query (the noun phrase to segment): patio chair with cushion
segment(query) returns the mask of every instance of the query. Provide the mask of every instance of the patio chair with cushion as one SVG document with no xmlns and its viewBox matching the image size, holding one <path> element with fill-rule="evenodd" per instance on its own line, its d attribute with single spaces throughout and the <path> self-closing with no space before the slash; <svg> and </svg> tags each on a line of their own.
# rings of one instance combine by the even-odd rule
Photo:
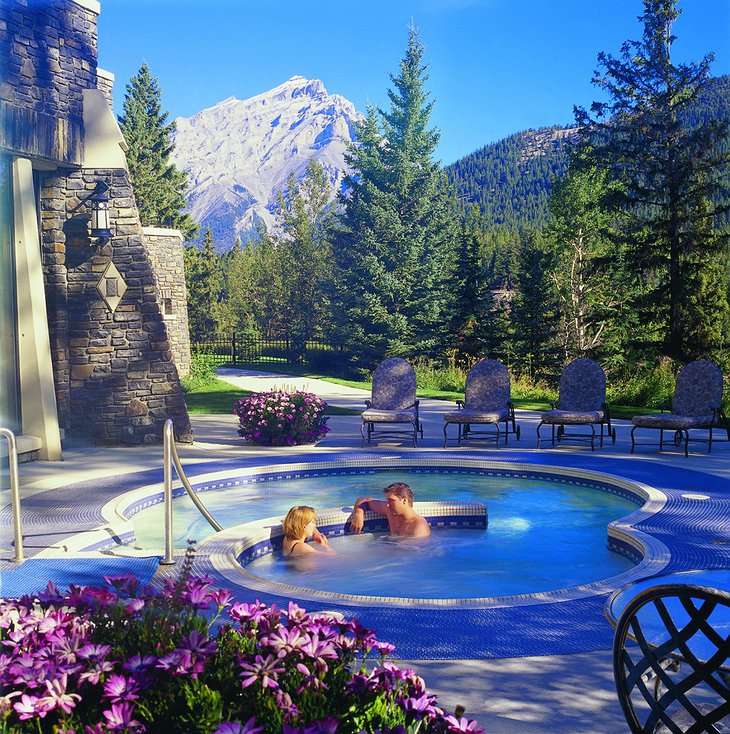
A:
<svg viewBox="0 0 730 734">
<path fill-rule="evenodd" d="M 520 429 L 516 424 L 513 404 L 510 399 L 510 377 L 507 369 L 501 362 L 491 359 L 483 359 L 474 364 L 467 375 L 464 401 L 456 400 L 458 410 L 444 414 L 444 448 L 448 442 L 447 430 L 451 423 L 458 425 L 457 441 L 459 445 L 463 440 L 478 439 L 494 439 L 498 449 L 500 437 L 500 423 L 504 423 L 505 444 L 508 442 L 509 424 L 519 441 Z M 494 425 L 497 431 L 477 430 L 474 426 L 487 426 Z"/>
<path fill-rule="evenodd" d="M 619 700 L 632 734 L 655 734 L 691 732 L 717 734 L 730 731 L 730 594 L 718 589 L 702 586 L 679 584 L 666 584 L 647 589 L 628 602 L 617 623 L 613 649 L 614 676 Z"/>
<path fill-rule="evenodd" d="M 635 451 L 635 431 L 639 428 L 659 429 L 659 451 L 664 447 L 664 430 L 672 431 L 674 445 L 679 446 L 684 442 L 685 456 L 688 456 L 689 431 L 693 429 L 708 429 L 708 439 L 692 438 L 708 444 L 708 454 L 712 448 L 713 427 L 721 426 L 722 408 L 723 377 L 720 369 L 712 362 L 705 360 L 697 360 L 684 366 L 678 375 L 670 412 L 636 416 L 632 417 L 631 444 L 631 454 Z"/>
<path fill-rule="evenodd" d="M 537 429 L 537 447 L 540 448 L 541 440 L 540 430 L 544 423 L 550 425 L 552 430 L 552 445 L 568 440 L 590 443 L 592 451 L 595 447 L 596 425 L 600 425 L 600 446 L 603 446 L 605 427 L 613 444 L 616 439 L 616 433 L 611 424 L 609 407 L 606 401 L 606 379 L 602 368 L 596 361 L 586 358 L 579 358 L 567 365 L 562 372 L 559 385 L 559 398 L 557 402 L 551 401 L 552 410 L 542 414 Z M 566 426 L 588 426 L 592 432 L 570 433 L 566 432 Z"/>
<path fill-rule="evenodd" d="M 414 367 L 404 359 L 394 357 L 385 360 L 379 364 L 373 375 L 371 399 L 366 401 L 366 409 L 361 415 L 362 419 L 361 428 L 362 443 L 377 440 L 394 438 L 401 439 L 405 438 L 412 439 L 414 448 L 417 444 L 417 434 L 424 435 L 419 416 L 419 402 L 416 398 L 416 377 Z"/>
</svg>

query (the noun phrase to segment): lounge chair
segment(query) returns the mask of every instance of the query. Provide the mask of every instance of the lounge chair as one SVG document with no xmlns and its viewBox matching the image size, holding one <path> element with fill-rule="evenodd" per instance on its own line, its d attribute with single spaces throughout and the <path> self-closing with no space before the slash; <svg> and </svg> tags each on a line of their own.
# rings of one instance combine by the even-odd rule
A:
<svg viewBox="0 0 730 734">
<path fill-rule="evenodd" d="M 633 427 L 631 431 L 631 453 L 634 453 L 635 443 L 634 435 L 637 428 L 659 429 L 660 433 L 659 450 L 663 450 L 665 429 L 672 432 L 674 445 L 679 446 L 684 442 L 685 456 L 688 456 L 689 431 L 695 429 L 708 429 L 708 439 L 692 438 L 696 441 L 707 442 L 709 454 L 712 448 L 713 428 L 721 425 L 722 412 L 721 407 L 723 387 L 723 378 L 720 369 L 712 362 L 705 360 L 697 360 L 684 366 L 678 374 L 670 412 L 636 416 L 632 418 Z"/>
<path fill-rule="evenodd" d="M 614 676 L 619 700 L 632 734 L 697 732 L 716 733 L 726 732 L 730 717 L 730 594 L 715 588 L 681 584 L 667 584 L 647 589 L 630 601 L 618 620 L 613 648 Z"/>
<path fill-rule="evenodd" d="M 556 403 L 551 401 L 552 410 L 542 414 L 537 429 L 537 447 L 540 448 L 541 440 L 540 430 L 544 423 L 552 427 L 552 445 L 568 440 L 590 443 L 592 451 L 595 447 L 596 425 L 600 425 L 600 446 L 603 446 L 605 426 L 610 439 L 615 443 L 616 433 L 611 424 L 609 407 L 606 401 L 606 383 L 604 371 L 596 361 L 586 358 L 579 358 L 567 365 L 562 372 L 559 385 L 559 398 Z M 589 426 L 592 433 L 568 433 L 565 426 Z"/>
<path fill-rule="evenodd" d="M 504 423 L 505 444 L 508 442 L 509 426 L 511 421 L 513 432 L 519 441 L 520 429 L 516 424 L 513 404 L 510 399 L 510 377 L 506 367 L 498 361 L 491 359 L 482 359 L 472 366 L 467 376 L 464 401 L 456 400 L 458 410 L 444 414 L 444 448 L 448 442 L 447 430 L 451 423 L 458 425 L 457 443 L 461 444 L 462 440 L 477 439 L 494 439 L 498 449 L 500 437 L 500 423 Z M 475 430 L 474 425 L 486 426 L 494 425 L 497 433 L 487 430 Z"/>
<path fill-rule="evenodd" d="M 361 432 L 362 444 L 389 438 L 412 438 L 414 448 L 417 444 L 417 434 L 424 435 L 419 416 L 419 402 L 416 398 L 416 377 L 414 367 L 403 358 L 388 358 L 379 364 L 373 375 L 371 399 L 366 401 L 366 409 L 362 414 Z"/>
</svg>

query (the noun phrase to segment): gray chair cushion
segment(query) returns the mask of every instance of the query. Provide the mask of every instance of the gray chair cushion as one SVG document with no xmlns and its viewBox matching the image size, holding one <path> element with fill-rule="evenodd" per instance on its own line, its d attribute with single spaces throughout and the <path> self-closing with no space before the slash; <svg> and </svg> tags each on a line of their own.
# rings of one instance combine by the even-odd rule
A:
<svg viewBox="0 0 730 734">
<path fill-rule="evenodd" d="M 361 414 L 363 422 L 367 422 L 378 423 L 383 422 L 387 423 L 404 422 L 413 422 L 417 419 L 415 410 L 392 410 L 392 411 L 372 409 L 367 409 Z"/>
<path fill-rule="evenodd" d="M 542 423 L 571 425 L 578 424 L 590 424 L 599 423 L 603 420 L 604 412 L 600 410 L 588 411 L 553 410 L 541 414 Z"/>
<path fill-rule="evenodd" d="M 560 411 L 577 413 L 582 412 L 602 412 L 603 406 L 606 401 L 606 381 L 604 372 L 600 365 L 593 360 L 586 358 L 581 358 L 573 361 L 565 367 L 561 375 L 559 387 L 559 398 L 557 408 Z"/>
<path fill-rule="evenodd" d="M 709 426 L 713 420 L 714 415 L 696 416 L 690 416 L 678 415 L 671 413 L 665 413 L 663 414 L 651 414 L 635 416 L 632 419 L 633 426 L 669 430 L 686 430 L 695 427 Z"/>
<path fill-rule="evenodd" d="M 508 409 L 481 412 L 483 411 L 465 409 L 457 411 L 451 412 L 444 415 L 444 420 L 448 423 L 475 424 L 493 424 L 507 419 L 509 415 Z"/>
<path fill-rule="evenodd" d="M 370 405 L 372 409 L 383 411 L 403 410 L 412 408 L 416 399 L 416 378 L 415 371 L 412 365 L 403 358 L 388 358 L 379 364 L 374 373 Z"/>
</svg>

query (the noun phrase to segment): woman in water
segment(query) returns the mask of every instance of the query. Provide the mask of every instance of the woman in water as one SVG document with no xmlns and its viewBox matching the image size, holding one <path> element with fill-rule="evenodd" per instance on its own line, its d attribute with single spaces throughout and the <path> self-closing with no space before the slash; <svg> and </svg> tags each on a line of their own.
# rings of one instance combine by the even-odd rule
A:
<svg viewBox="0 0 730 734">
<path fill-rule="evenodd" d="M 313 507 L 306 506 L 295 506 L 290 509 L 283 522 L 284 538 L 282 545 L 282 552 L 285 557 L 316 553 L 319 551 L 305 541 L 311 538 L 318 544 L 322 546 L 322 551 L 331 552 L 327 539 L 317 528 L 315 524 L 316 513 Z"/>
</svg>

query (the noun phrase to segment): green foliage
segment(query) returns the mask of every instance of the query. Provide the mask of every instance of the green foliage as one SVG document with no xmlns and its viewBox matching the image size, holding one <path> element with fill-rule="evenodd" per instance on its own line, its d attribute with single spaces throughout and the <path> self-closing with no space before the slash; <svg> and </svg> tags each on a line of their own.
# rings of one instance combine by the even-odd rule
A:
<svg viewBox="0 0 730 734">
<path fill-rule="evenodd" d="M 692 128 L 687 122 L 710 81 L 710 54 L 697 63 L 676 65 L 671 59 L 672 25 L 679 14 L 675 0 L 644 0 L 643 40 L 625 42 L 618 59 L 604 53 L 599 54 L 600 69 L 592 79 L 607 101 L 593 103 L 590 112 L 579 108 L 576 112 L 583 139 L 590 141 L 590 164 L 609 173 L 612 184 L 602 205 L 618 218 L 614 237 L 616 257 L 636 279 L 624 288 L 627 312 L 638 314 L 640 325 L 656 325 L 658 339 L 646 329 L 643 344 L 634 344 L 634 352 L 649 354 L 658 352 L 681 362 L 722 349 L 728 320 L 726 234 L 712 229 L 718 194 L 728 198 L 727 166 L 730 158 L 724 145 L 728 132 L 728 121 L 711 118 Z"/>
<path fill-rule="evenodd" d="M 344 209 L 333 249 L 335 268 L 333 295 L 339 333 L 363 365 L 370 366 L 387 355 L 410 356 L 437 352 L 445 341 L 450 318 L 453 227 L 452 203 L 438 164 L 432 159 L 440 134 L 428 126 L 432 105 L 424 88 L 427 77 L 423 56 L 424 50 L 415 27 L 411 28 L 407 49 L 397 76 L 390 76 L 395 89 L 389 90 L 390 109 L 386 112 L 372 108 L 357 130 L 358 143 L 350 148 L 348 161 L 354 172 L 345 180 L 349 189 L 342 200 Z"/>
<path fill-rule="evenodd" d="M 123 108 L 123 115 L 118 118 L 128 149 L 126 156 L 140 218 L 143 225 L 174 227 L 180 229 L 187 238 L 195 236 L 199 226 L 185 213 L 187 177 L 186 173 L 178 170 L 169 160 L 174 147 L 171 137 L 175 129 L 175 123 L 167 123 L 168 113 L 162 111 L 161 92 L 157 79 L 153 77 L 147 64 L 143 63 L 137 75 L 132 78 L 127 86 Z"/>
<path fill-rule="evenodd" d="M 214 336 L 221 331 L 220 326 L 222 287 L 222 276 L 219 259 L 215 249 L 210 229 L 206 229 L 201 248 L 194 244 L 187 246 L 184 251 L 188 309 L 189 330 L 193 341 L 198 341 Z"/>
<path fill-rule="evenodd" d="M 446 167 L 446 173 L 464 207 L 477 206 L 489 228 L 517 230 L 523 228 L 540 228 L 550 221 L 549 202 L 553 183 L 565 174 L 568 164 L 568 146 L 576 131 L 558 127 L 549 127 L 517 133 L 497 142 L 484 147 Z"/>
<path fill-rule="evenodd" d="M 184 390 L 189 391 L 207 385 L 211 385 L 216 379 L 215 373 L 217 362 L 213 355 L 198 352 L 194 352 L 191 356 L 191 364 L 189 372 L 181 381 Z"/>
</svg>

